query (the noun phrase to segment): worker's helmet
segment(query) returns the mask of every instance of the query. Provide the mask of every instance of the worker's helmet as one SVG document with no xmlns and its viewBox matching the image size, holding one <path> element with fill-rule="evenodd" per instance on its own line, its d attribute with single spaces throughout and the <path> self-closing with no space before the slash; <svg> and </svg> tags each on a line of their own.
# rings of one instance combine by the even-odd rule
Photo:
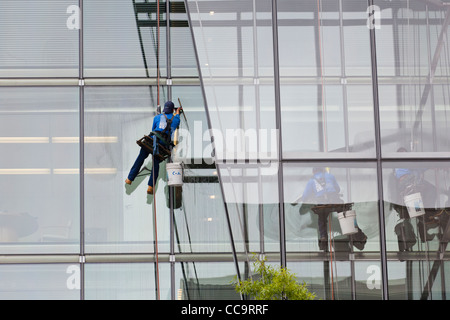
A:
<svg viewBox="0 0 450 320">
<path fill-rule="evenodd" d="M 173 113 L 174 105 L 172 101 L 167 101 L 164 106 L 163 112 L 169 114 L 169 113 Z"/>
</svg>

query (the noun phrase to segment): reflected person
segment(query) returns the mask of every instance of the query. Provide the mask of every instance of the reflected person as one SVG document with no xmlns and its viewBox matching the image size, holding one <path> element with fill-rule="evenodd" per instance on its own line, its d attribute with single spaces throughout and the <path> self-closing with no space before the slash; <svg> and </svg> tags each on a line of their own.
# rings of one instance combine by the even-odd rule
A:
<svg viewBox="0 0 450 320">
<path fill-rule="evenodd" d="M 333 212 L 342 212 L 351 210 L 353 203 L 344 203 L 340 193 L 341 189 L 334 175 L 330 173 L 324 168 L 315 167 L 313 170 L 313 175 L 309 180 L 301 197 L 303 204 L 312 204 L 311 210 L 318 216 L 319 246 L 319 250 L 326 250 L 328 243 L 328 234 L 327 229 L 329 216 Z M 361 229 L 356 225 L 357 233 L 352 235 L 352 244 L 360 250 L 364 249 L 367 237 Z M 300 213 L 303 211 L 301 208 Z"/>
<path fill-rule="evenodd" d="M 336 180 L 336 178 L 324 168 L 315 167 L 313 170 L 313 175 L 307 183 L 301 198 L 304 203 L 314 204 L 315 205 L 312 209 L 314 213 L 318 215 L 319 247 L 321 250 L 325 250 L 328 242 L 327 221 L 330 213 L 340 211 L 338 207 L 342 208 L 343 202 L 339 195 L 340 187 Z"/>
<path fill-rule="evenodd" d="M 410 218 L 404 202 L 404 197 L 416 193 L 420 193 L 424 205 L 425 213 L 424 217 L 419 217 L 418 222 L 418 230 L 421 242 L 430 241 L 434 238 L 434 234 L 428 234 L 427 230 L 437 226 L 434 216 L 436 212 L 436 208 L 437 194 L 435 186 L 424 179 L 424 172 L 429 169 L 425 168 L 418 168 L 414 169 L 410 168 L 395 168 L 394 171 L 395 184 L 394 193 L 395 191 L 393 208 L 398 212 L 400 218 L 405 220 L 401 222 L 395 228 L 397 235 L 406 233 L 403 229 L 413 230 L 409 225 L 409 220 Z M 396 152 L 408 152 L 405 148 L 401 147 Z M 415 243 L 411 240 L 408 240 L 409 244 L 407 248 L 411 247 Z"/>
</svg>

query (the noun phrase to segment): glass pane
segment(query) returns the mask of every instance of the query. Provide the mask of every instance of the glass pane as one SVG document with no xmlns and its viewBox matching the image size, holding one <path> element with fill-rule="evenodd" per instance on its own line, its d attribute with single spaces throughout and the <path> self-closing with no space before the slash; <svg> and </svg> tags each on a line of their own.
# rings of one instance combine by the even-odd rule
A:
<svg viewBox="0 0 450 320">
<path fill-rule="evenodd" d="M 145 77 L 148 70 L 148 76 L 156 78 L 156 60 L 158 34 L 155 26 L 144 26 L 138 28 L 136 19 L 156 22 L 156 6 L 152 6 L 149 12 L 137 13 L 132 1 L 111 0 L 106 6 L 104 1 L 94 0 L 84 2 L 84 60 L 86 77 Z M 168 74 L 164 69 L 166 64 L 165 59 L 165 27 L 160 27 L 160 64 L 162 75 Z M 161 15 L 161 19 L 165 19 L 165 15 Z M 157 1 L 148 1 L 154 4 Z"/>
<path fill-rule="evenodd" d="M 271 1 L 247 1 L 235 2 L 188 1 L 200 67 L 204 81 L 207 109 L 211 122 L 210 134 L 214 140 L 214 159 L 222 179 L 222 186 L 225 198 L 226 210 L 230 217 L 233 241 L 238 251 L 258 250 L 279 250 L 278 211 L 278 190 L 277 186 L 278 172 L 278 133 L 276 128 L 274 84 Z"/>
<path fill-rule="evenodd" d="M 359 252 L 379 252 L 378 203 L 375 165 L 366 164 L 330 164 L 304 164 L 285 164 L 283 169 L 284 175 L 284 187 L 286 219 L 286 229 L 287 247 L 289 251 L 300 252 L 330 251 L 343 254 L 343 259 L 349 259 L 348 253 Z"/>
<path fill-rule="evenodd" d="M 174 154 L 175 159 L 184 161 L 187 164 L 194 164 L 199 165 L 203 162 L 210 165 L 213 164 L 212 148 L 210 135 L 204 101 L 201 88 L 196 86 L 174 86 L 172 89 L 172 99 L 177 106 L 181 103 L 185 114 L 180 116 L 182 121 L 179 131 L 179 137 L 177 146 L 174 150 Z"/>
<path fill-rule="evenodd" d="M 271 35 L 272 31 L 271 27 L 270 2 L 266 0 L 257 2 L 247 0 L 237 3 L 228 3 L 224 9 L 223 3 L 208 4 L 208 6 L 191 6 L 191 15 L 193 22 L 193 28 L 203 76 L 223 77 L 223 76 L 256 78 L 260 76 L 267 77 L 273 77 L 273 61 Z M 199 28 L 199 23 L 207 23 L 207 27 Z M 207 39 L 206 43 L 200 39 Z"/>
<path fill-rule="evenodd" d="M 85 233 L 86 249 L 91 252 L 116 252 L 153 251 L 153 196 L 146 195 L 147 183 L 152 165 L 151 157 L 147 158 L 140 174 L 131 186 L 124 183 L 130 169 L 139 153 L 140 148 L 135 141 L 150 133 L 154 116 L 156 111 L 155 94 L 154 90 L 147 87 L 86 87 L 85 92 L 85 208 Z M 159 228 L 163 226 L 166 231 L 159 235 L 162 239 L 167 237 L 168 209 L 165 204 L 164 185 L 157 189 L 157 219 L 160 223 Z"/>
<path fill-rule="evenodd" d="M 157 286 L 155 285 L 157 277 L 155 271 L 155 263 L 131 263 L 109 264 L 98 264 L 86 264 L 85 269 L 85 296 L 86 300 L 156 300 L 158 297 L 156 290 Z M 160 299 L 165 300 L 170 299 L 170 272 L 169 265 L 160 263 L 159 266 Z"/>
<path fill-rule="evenodd" d="M 182 187 L 176 187 L 174 191 L 175 193 L 174 211 L 175 219 L 176 252 L 231 252 L 230 237 L 223 199 L 216 169 L 203 168 L 195 169 L 185 165 L 184 172 L 184 182 Z"/>
<path fill-rule="evenodd" d="M 156 181 L 156 196 L 148 195 L 146 191 L 153 164 L 151 155 L 146 157 L 139 173 L 131 185 L 126 185 L 124 182 L 141 149 L 135 141 L 150 133 L 155 113 L 154 88 L 142 87 L 86 87 L 85 92 L 85 134 L 86 138 L 85 149 L 85 229 L 86 251 L 91 252 L 151 252 L 155 251 L 154 242 L 155 211 L 158 236 L 158 248 L 160 252 L 170 252 L 170 214 L 169 189 L 167 184 L 166 161 L 161 163 Z M 211 158 L 211 143 L 208 133 L 202 99 L 198 87 L 175 87 L 172 94 L 181 100 L 185 113 L 182 117 L 178 137 L 179 143 L 174 149 L 172 162 L 183 162 L 184 186 L 174 188 L 174 208 L 177 248 L 181 252 L 230 252 L 230 241 L 221 191 L 215 166 Z"/>
<path fill-rule="evenodd" d="M 406 162 L 385 163 L 383 171 L 383 178 L 386 190 L 384 195 L 385 205 L 386 234 L 388 251 L 400 252 L 402 255 L 409 256 L 414 252 L 442 252 L 441 241 L 447 239 L 447 232 L 449 199 L 450 195 L 448 190 L 449 172 L 449 167 L 448 163 L 432 162 Z"/>
<path fill-rule="evenodd" d="M 445 263 L 440 258 L 448 251 L 447 244 L 450 236 L 449 221 L 450 213 L 448 208 L 450 196 L 448 187 L 449 175 L 449 165 L 445 162 L 417 162 L 406 161 L 402 162 L 385 162 L 383 171 L 386 231 L 386 242 L 388 253 L 395 253 L 396 261 L 391 261 L 388 266 L 389 276 L 389 291 L 391 299 L 443 299 L 443 290 L 444 282 L 442 272 Z"/>
<path fill-rule="evenodd" d="M 381 26 L 376 30 L 379 83 L 379 88 L 383 155 L 389 157 L 396 157 L 401 156 L 396 153 L 400 147 L 404 147 L 415 156 L 428 156 L 431 152 L 438 156 L 448 156 L 449 145 L 448 116 L 447 118 L 449 95 L 449 72 L 448 27 L 450 19 L 449 13 L 444 6 L 428 5 L 424 1 L 413 0 L 404 2 L 393 2 L 375 1 Z"/>
<path fill-rule="evenodd" d="M 234 240 L 236 246 L 238 251 L 255 252 L 262 252 L 279 251 L 279 224 L 278 191 L 278 162 L 269 162 L 265 164 L 240 166 L 241 165 L 219 165 L 223 188 L 228 211 L 230 217 Z"/>
<path fill-rule="evenodd" d="M 0 184 L 3 196 L 1 211 L 2 223 L 0 235 L 1 241 L 0 252 L 18 253 L 27 252 L 34 253 L 55 251 L 64 253 L 79 252 L 79 160 L 79 125 L 78 88 L 62 87 L 57 88 L 43 87 L 29 87 L 27 88 L 0 88 L 0 147 L 2 156 L 0 162 L 0 173 L 2 177 Z"/>
<path fill-rule="evenodd" d="M 171 19 L 170 38 L 170 60 L 171 68 L 170 72 L 173 77 L 193 76 L 198 78 L 198 67 L 193 43 L 191 30 L 188 26 L 188 18 L 185 7 L 184 1 L 170 1 L 171 6 L 170 21 Z"/>
<path fill-rule="evenodd" d="M 0 4 L 0 41 L 2 45 L 0 52 L 0 77 L 77 77 L 79 72 L 78 65 L 79 38 L 78 34 L 79 22 L 79 9 L 75 2 L 70 0 L 53 1 L 43 0 L 27 1 L 25 7 L 23 2 L 12 0 L 3 0 Z"/>
<path fill-rule="evenodd" d="M 414 261 L 409 259 L 405 261 L 388 261 L 388 268 L 389 300 L 445 300 L 446 292 L 442 287 L 444 283 L 443 278 L 447 278 L 442 273 L 448 266 L 448 261 L 437 260 L 433 261 L 419 260 Z M 428 286 L 430 279 L 429 275 L 433 281 L 432 286 Z M 428 272 L 433 269 L 437 272 Z"/>
<path fill-rule="evenodd" d="M 80 266 L 77 264 L 70 265 L 62 264 L 34 264 L 13 265 L 4 264 L 0 266 L 0 273 L 2 276 L 0 283 L 0 300 L 75 300 L 80 299 Z"/>
<path fill-rule="evenodd" d="M 379 261 L 367 261 L 347 262 L 332 260 L 320 262 L 318 261 L 296 262 L 290 262 L 288 267 L 292 272 L 296 274 L 298 282 L 307 284 L 309 290 L 317 295 L 317 299 L 336 300 L 381 300 L 381 270 Z"/>
<path fill-rule="evenodd" d="M 304 2 L 280 1 L 280 7 L 278 12 L 280 65 L 280 90 L 283 148 L 283 158 L 299 159 L 305 157 L 349 157 L 350 152 L 355 157 L 375 157 L 374 141 L 375 137 L 373 103 L 371 81 L 370 39 L 365 16 L 367 5 L 361 2 L 351 1 L 330 1 Z"/>
<path fill-rule="evenodd" d="M 235 279 L 236 274 L 236 270 L 233 263 L 225 262 L 182 262 L 176 264 L 176 273 L 175 277 L 176 295 L 176 300 L 239 300 L 241 296 L 236 292 L 232 283 Z M 239 269 L 243 269 L 242 264 Z"/>
</svg>

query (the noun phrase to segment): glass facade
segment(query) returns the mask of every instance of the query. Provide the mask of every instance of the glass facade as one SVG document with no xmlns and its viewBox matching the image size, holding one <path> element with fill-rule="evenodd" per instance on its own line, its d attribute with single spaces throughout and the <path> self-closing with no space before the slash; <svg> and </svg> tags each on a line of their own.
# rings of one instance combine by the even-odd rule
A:
<svg viewBox="0 0 450 320">
<path fill-rule="evenodd" d="M 287 267 L 321 299 L 329 300 L 447 300 L 448 271 L 450 153 L 449 134 L 450 91 L 449 44 L 450 2 L 439 0 L 305 0 L 110 0 L 107 5 L 102 0 L 33 0 L 24 9 L 20 1 L 4 0 L 0 4 L 0 150 L 1 200 L 0 215 L 0 299 L 141 299 L 152 300 L 241 299 L 231 284 L 235 277 L 245 279 L 251 274 L 253 254 L 266 258 L 270 263 Z M 183 163 L 183 187 L 169 187 L 165 162 L 161 165 L 154 196 L 145 192 L 153 162 L 150 156 L 131 186 L 123 183 L 140 150 L 135 141 L 150 132 L 153 118 L 167 99 L 184 109 L 171 161 Z M 307 190 L 326 191 L 331 184 L 338 198 L 310 198 Z M 357 223 L 344 224 L 355 213 Z"/>
</svg>

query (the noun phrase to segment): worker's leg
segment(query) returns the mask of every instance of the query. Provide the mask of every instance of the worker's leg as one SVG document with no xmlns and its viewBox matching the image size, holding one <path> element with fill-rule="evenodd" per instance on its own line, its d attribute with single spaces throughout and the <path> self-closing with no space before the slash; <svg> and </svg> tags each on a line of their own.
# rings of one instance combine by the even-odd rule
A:
<svg viewBox="0 0 450 320">
<path fill-rule="evenodd" d="M 328 241 L 327 222 L 329 214 L 329 212 L 320 212 L 318 215 L 318 219 L 319 239 L 319 249 L 322 250 L 326 250 L 327 248 Z"/>
<path fill-rule="evenodd" d="M 160 160 L 158 160 L 155 156 L 154 158 L 154 162 L 152 165 L 152 169 L 150 177 L 148 183 L 149 186 L 153 187 L 153 180 L 155 181 L 155 185 L 159 174 Z"/>
<path fill-rule="evenodd" d="M 133 181 L 135 181 L 134 180 L 139 172 L 146 158 L 148 157 L 149 153 L 148 151 L 141 147 L 140 152 L 133 165 L 130 171 L 128 176 L 128 180 Z"/>
<path fill-rule="evenodd" d="M 328 237 L 327 226 L 327 222 L 329 213 L 327 212 L 322 212 L 318 214 L 318 221 L 319 237 L 322 238 L 327 239 Z"/>
</svg>

